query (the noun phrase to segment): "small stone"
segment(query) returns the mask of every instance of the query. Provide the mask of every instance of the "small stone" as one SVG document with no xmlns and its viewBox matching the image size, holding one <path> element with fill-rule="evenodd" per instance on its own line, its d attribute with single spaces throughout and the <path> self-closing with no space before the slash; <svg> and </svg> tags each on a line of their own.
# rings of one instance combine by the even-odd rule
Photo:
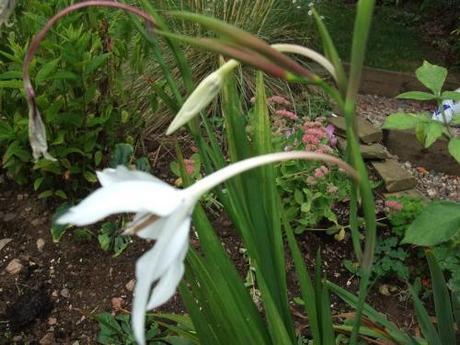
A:
<svg viewBox="0 0 460 345">
<path fill-rule="evenodd" d="M 52 333 L 48 333 L 40 339 L 39 344 L 42 345 L 53 345 L 55 342 L 54 334 Z"/>
<path fill-rule="evenodd" d="M 54 290 L 51 295 L 53 298 L 57 298 L 58 296 L 58 291 L 56 290 Z"/>
<path fill-rule="evenodd" d="M 41 220 L 40 218 L 36 218 L 31 221 L 31 225 L 35 227 L 41 224 Z"/>
<path fill-rule="evenodd" d="M 438 196 L 438 194 L 437 190 L 433 188 L 429 188 L 428 190 L 427 188 L 427 193 L 430 198 L 434 198 Z"/>
<path fill-rule="evenodd" d="M 52 326 L 56 324 L 57 323 L 57 319 L 53 317 L 50 317 L 48 320 L 48 325 Z"/>
<path fill-rule="evenodd" d="M 65 288 L 60 291 L 60 295 L 65 298 L 69 298 L 70 297 L 70 293 L 69 289 Z"/>
<path fill-rule="evenodd" d="M 9 273 L 12 274 L 17 274 L 21 272 L 24 266 L 22 264 L 19 259 L 14 259 L 10 261 L 5 270 Z"/>
<path fill-rule="evenodd" d="M 111 299 L 112 309 L 114 311 L 119 311 L 121 310 L 124 303 L 124 302 L 123 298 L 119 297 L 115 297 Z"/>
<path fill-rule="evenodd" d="M 133 291 L 135 286 L 136 280 L 134 279 L 130 280 L 125 286 L 126 290 L 130 291 L 131 292 Z"/>
<path fill-rule="evenodd" d="M 45 243 L 44 239 L 40 238 L 38 240 L 37 238 L 36 244 L 37 248 L 41 253 L 43 250 L 44 245 L 45 247 Z"/>
</svg>

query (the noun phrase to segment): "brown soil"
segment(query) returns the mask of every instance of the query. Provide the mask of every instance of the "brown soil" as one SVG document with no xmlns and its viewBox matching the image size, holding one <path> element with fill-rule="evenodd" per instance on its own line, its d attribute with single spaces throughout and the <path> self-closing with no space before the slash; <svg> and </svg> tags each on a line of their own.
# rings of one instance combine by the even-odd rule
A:
<svg viewBox="0 0 460 345">
<path fill-rule="evenodd" d="M 115 297 L 123 298 L 123 309 L 131 310 L 132 293 L 125 286 L 134 276 L 134 264 L 137 257 L 152 245 L 136 239 L 120 257 L 114 258 L 100 249 L 95 239 L 85 242 L 76 241 L 69 230 L 59 243 L 53 243 L 49 233 L 51 215 L 54 211 L 55 205 L 37 199 L 35 194 L 14 189 L 12 184 L 4 183 L 0 193 L 0 239 L 13 239 L 0 252 L 0 335 L 0 344 L 78 344 L 95 344 L 99 326 L 91 317 L 102 311 L 112 311 L 111 299 Z M 357 290 L 357 279 L 342 266 L 342 259 L 352 259 L 352 250 L 349 238 L 339 242 L 322 233 L 307 232 L 297 237 L 307 263 L 312 270 L 315 251 L 321 246 L 324 271 L 331 280 L 353 291 Z M 373 289 L 368 300 L 371 305 L 388 314 L 390 319 L 405 328 L 411 328 L 413 320 L 410 304 L 400 304 L 398 296 L 382 296 Z M 242 276 L 246 275 L 248 266 L 240 250 L 242 245 L 232 229 L 231 224 L 223 216 L 214 221 L 226 247 Z M 292 264 L 288 258 L 287 266 L 291 300 L 299 295 Z M 292 303 L 298 329 L 307 331 L 307 324 L 302 307 Z M 12 259 L 18 259 L 25 266 L 19 274 L 7 273 L 5 269 Z M 185 312 L 177 294 L 164 309 L 180 313 Z M 333 297 L 334 313 L 338 314 L 351 310 Z M 37 239 L 43 239 L 45 244 L 41 251 L 37 248 Z M 50 342 L 44 342 L 44 337 L 49 337 Z"/>
</svg>

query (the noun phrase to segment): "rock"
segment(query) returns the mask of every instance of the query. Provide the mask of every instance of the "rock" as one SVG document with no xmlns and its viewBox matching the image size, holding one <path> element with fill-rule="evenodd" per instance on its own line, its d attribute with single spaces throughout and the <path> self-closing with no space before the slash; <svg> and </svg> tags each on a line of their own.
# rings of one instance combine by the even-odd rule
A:
<svg viewBox="0 0 460 345">
<path fill-rule="evenodd" d="M 19 259 L 14 259 L 10 261 L 5 269 L 6 271 L 7 272 L 11 274 L 17 274 L 21 272 L 24 266 L 22 264 Z"/>
<path fill-rule="evenodd" d="M 40 345 L 54 345 L 55 343 L 55 338 L 53 333 L 46 333 L 45 336 L 42 337 L 39 342 Z"/>
<path fill-rule="evenodd" d="M 3 238 L 5 239 L 1 239 L 0 242 L 0 251 L 9 243 L 13 240 L 10 238 Z"/>
<path fill-rule="evenodd" d="M 64 288 L 60 291 L 60 295 L 65 298 L 69 298 L 70 296 L 70 292 L 68 288 Z"/>
<path fill-rule="evenodd" d="M 384 193 L 384 197 L 386 198 L 393 197 L 406 197 L 413 198 L 426 199 L 424 195 L 419 191 L 415 189 L 409 189 L 407 190 L 398 192 L 390 193 Z"/>
<path fill-rule="evenodd" d="M 38 240 L 37 238 L 36 244 L 37 248 L 41 253 L 43 250 L 44 245 L 45 247 L 45 243 L 44 239 L 40 238 Z"/>
<path fill-rule="evenodd" d="M 381 160 L 389 158 L 389 154 L 384 146 L 378 143 L 372 144 L 360 144 L 360 151 L 364 160 Z M 338 146 L 341 151 L 345 153 L 347 143 L 345 139 L 338 139 Z"/>
<path fill-rule="evenodd" d="M 48 320 L 48 325 L 52 326 L 56 324 L 57 323 L 57 319 L 53 317 L 50 317 Z"/>
<path fill-rule="evenodd" d="M 134 279 L 130 280 L 125 286 L 126 290 L 130 291 L 131 292 L 133 291 L 135 286 L 136 280 Z"/>
<path fill-rule="evenodd" d="M 382 162 L 372 162 L 372 166 L 374 167 L 378 174 L 383 180 L 385 184 L 385 187 L 388 192 L 397 192 L 406 190 L 414 188 L 416 184 L 415 178 L 400 164 L 395 160 L 386 160 Z"/>
<path fill-rule="evenodd" d="M 368 121 L 357 116 L 357 123 L 358 137 L 360 141 L 366 144 L 376 143 L 382 140 L 383 135 L 380 129 L 375 127 Z M 344 137 L 346 128 L 345 123 L 345 119 L 341 115 L 337 117 L 329 117 L 328 122 L 336 127 L 338 135 Z"/>
<path fill-rule="evenodd" d="M 123 298 L 119 297 L 113 297 L 111 300 L 112 310 L 115 311 L 119 311 L 121 310 L 124 303 L 124 302 Z"/>
<path fill-rule="evenodd" d="M 428 148 L 424 148 L 418 141 L 414 132 L 408 131 L 384 130 L 384 143 L 390 153 L 397 155 L 402 161 L 410 161 L 414 167 L 422 167 L 429 171 L 433 170 L 451 175 L 455 175 L 460 176 L 460 166 L 448 152 L 448 141 L 445 139 L 439 139 Z"/>
</svg>

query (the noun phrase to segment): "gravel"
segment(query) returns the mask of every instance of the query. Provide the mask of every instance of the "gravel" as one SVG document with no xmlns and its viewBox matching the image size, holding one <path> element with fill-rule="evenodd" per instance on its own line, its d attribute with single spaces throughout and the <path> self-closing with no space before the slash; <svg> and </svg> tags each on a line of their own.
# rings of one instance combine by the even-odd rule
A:
<svg viewBox="0 0 460 345">
<path fill-rule="evenodd" d="M 428 102 L 420 102 L 405 100 L 401 100 L 373 95 L 358 95 L 357 111 L 358 115 L 367 119 L 376 126 L 381 127 L 388 115 L 397 112 L 432 112 L 436 106 Z M 433 170 L 429 171 L 422 167 L 413 166 L 410 162 L 402 162 L 417 180 L 417 184 L 416 189 L 420 191 L 427 199 L 439 199 L 455 201 L 460 201 L 460 176 L 453 176 L 437 172 Z M 454 132 L 460 136 L 460 128 L 454 128 Z"/>
</svg>

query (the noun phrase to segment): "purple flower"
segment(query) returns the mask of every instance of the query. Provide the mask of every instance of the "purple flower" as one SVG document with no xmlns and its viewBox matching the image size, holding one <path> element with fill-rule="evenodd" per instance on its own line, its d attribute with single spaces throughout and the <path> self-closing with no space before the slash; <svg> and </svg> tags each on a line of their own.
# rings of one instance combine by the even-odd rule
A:
<svg viewBox="0 0 460 345">
<path fill-rule="evenodd" d="M 329 142 L 329 143 L 331 146 L 335 146 L 337 143 L 337 138 L 334 133 L 335 131 L 335 127 L 331 124 L 329 124 L 326 128 L 326 132 Z"/>
</svg>

